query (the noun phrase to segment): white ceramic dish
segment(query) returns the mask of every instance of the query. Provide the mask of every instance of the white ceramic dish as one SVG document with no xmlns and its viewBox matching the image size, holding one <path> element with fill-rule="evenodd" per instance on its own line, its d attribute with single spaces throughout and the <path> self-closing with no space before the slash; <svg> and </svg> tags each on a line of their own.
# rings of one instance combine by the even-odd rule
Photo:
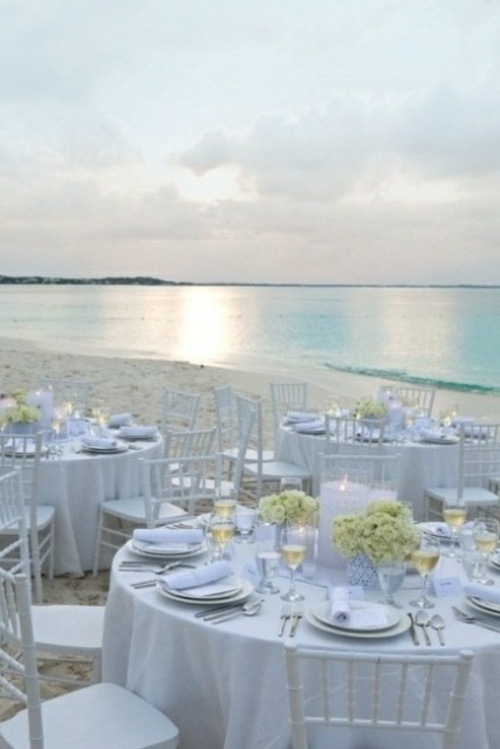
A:
<svg viewBox="0 0 500 749">
<path fill-rule="evenodd" d="M 122 442 L 118 442 L 116 446 L 110 447 L 100 447 L 88 446 L 82 443 L 82 452 L 85 452 L 97 454 L 111 454 L 125 452 L 129 449 L 128 445 Z"/>
<path fill-rule="evenodd" d="M 132 552 L 141 556 L 159 558 L 182 557 L 182 558 L 195 556 L 205 552 L 207 548 L 205 542 L 198 544 L 177 544 L 174 548 L 157 544 L 149 544 L 131 539 L 126 542 L 127 549 Z"/>
<path fill-rule="evenodd" d="M 308 623 L 315 628 L 332 635 L 343 637 L 369 639 L 377 639 L 394 637 L 404 633 L 410 628 L 411 624 L 409 617 L 405 614 L 396 625 L 391 628 L 377 631 L 361 631 L 338 628 L 325 624 L 317 619 L 311 611 L 306 611 L 305 618 Z"/>
<path fill-rule="evenodd" d="M 416 525 L 425 533 L 433 537 L 438 539 L 442 542 L 449 543 L 452 539 L 451 532 L 445 535 L 446 531 L 442 532 L 439 532 L 439 528 L 445 528 L 446 523 L 440 522 L 423 522 Z"/>
<path fill-rule="evenodd" d="M 209 605 L 219 603 L 237 603 L 245 601 L 251 596 L 254 590 L 252 585 L 248 580 L 241 579 L 241 587 L 239 591 L 231 595 L 200 597 L 187 596 L 186 594 L 182 595 L 182 591 L 176 591 L 167 589 L 158 581 L 156 589 L 160 595 L 177 602 L 200 605 Z"/>
<path fill-rule="evenodd" d="M 368 601 L 352 601 L 350 605 L 352 610 L 374 609 L 383 610 L 385 613 L 387 621 L 383 624 L 368 625 L 363 627 L 353 627 L 346 624 L 345 625 L 340 623 L 336 624 L 332 623 L 330 619 L 330 602 L 326 601 L 315 606 L 312 610 L 312 612 L 316 619 L 328 627 L 353 632 L 368 632 L 372 633 L 389 629 L 397 625 L 401 618 L 401 614 L 395 609 L 382 604 Z"/>
<path fill-rule="evenodd" d="M 483 599 L 472 597 L 467 597 L 467 602 L 474 608 L 479 611 L 487 613 L 494 616 L 500 616 L 500 604 L 490 602 Z"/>
</svg>

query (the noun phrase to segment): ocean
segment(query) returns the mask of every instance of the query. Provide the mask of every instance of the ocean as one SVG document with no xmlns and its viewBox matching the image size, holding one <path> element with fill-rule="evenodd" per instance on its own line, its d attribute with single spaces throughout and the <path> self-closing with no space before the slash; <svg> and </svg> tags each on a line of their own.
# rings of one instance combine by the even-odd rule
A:
<svg viewBox="0 0 500 749">
<path fill-rule="evenodd" d="M 200 364 L 266 371 L 315 370 L 324 374 L 331 370 L 478 393 L 500 393 L 500 288 L 457 288 L 206 286 L 0 285 L 0 334 L 3 338 L 22 339 L 48 348 L 72 353 L 177 360 Z"/>
</svg>

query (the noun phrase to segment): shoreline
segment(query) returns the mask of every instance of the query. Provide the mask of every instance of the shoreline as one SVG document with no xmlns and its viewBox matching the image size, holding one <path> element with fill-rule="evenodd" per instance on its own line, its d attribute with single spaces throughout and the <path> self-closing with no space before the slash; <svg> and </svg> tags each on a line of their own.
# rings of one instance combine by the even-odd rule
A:
<svg viewBox="0 0 500 749">
<path fill-rule="evenodd" d="M 66 347 L 63 341 L 53 346 L 23 339 L 0 338 L 0 392 L 18 387 L 36 388 L 38 376 L 64 377 L 92 380 L 92 399 L 108 402 L 114 412 L 131 411 L 135 419 L 144 423 L 156 423 L 159 417 L 162 391 L 166 385 L 179 390 L 202 393 L 201 422 L 213 423 L 212 388 L 229 383 L 237 390 L 262 398 L 265 406 L 270 405 L 270 383 L 274 381 L 308 381 L 311 408 L 321 410 L 330 398 L 338 398 L 344 406 L 352 405 L 358 398 L 375 395 L 380 385 L 390 383 L 397 387 L 398 382 L 371 376 L 303 366 L 293 368 L 265 361 L 247 361 L 244 366 L 232 364 L 218 366 L 146 356 L 124 351 L 121 355 L 74 351 L 70 341 Z M 461 392 L 437 388 L 434 409 L 435 416 L 457 404 L 460 415 L 500 421 L 500 395 Z"/>
</svg>

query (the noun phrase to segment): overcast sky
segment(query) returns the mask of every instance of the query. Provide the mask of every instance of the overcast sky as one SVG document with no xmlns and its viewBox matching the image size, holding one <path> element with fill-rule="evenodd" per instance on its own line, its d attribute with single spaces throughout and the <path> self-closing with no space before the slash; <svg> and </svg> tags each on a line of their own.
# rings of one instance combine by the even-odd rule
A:
<svg viewBox="0 0 500 749">
<path fill-rule="evenodd" d="M 77 276 L 150 275 L 176 281 L 376 283 L 500 283 L 500 0 L 0 0 L 0 274 Z"/>
</svg>

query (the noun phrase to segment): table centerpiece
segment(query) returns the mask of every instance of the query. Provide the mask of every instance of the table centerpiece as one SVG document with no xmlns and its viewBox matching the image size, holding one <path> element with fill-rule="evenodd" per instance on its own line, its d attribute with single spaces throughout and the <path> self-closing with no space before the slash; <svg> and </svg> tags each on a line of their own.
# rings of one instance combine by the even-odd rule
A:
<svg viewBox="0 0 500 749">
<path fill-rule="evenodd" d="M 34 431 L 34 424 L 40 421 L 41 415 L 40 407 L 31 406 L 26 402 L 27 395 L 26 391 L 22 389 L 17 389 L 8 395 L 2 395 L 0 398 L 0 427 L 5 430 L 8 428 L 13 433 L 29 433 Z"/>
<path fill-rule="evenodd" d="M 317 525 L 318 519 L 319 501 L 300 490 L 292 489 L 262 497 L 259 503 L 259 514 L 262 522 L 276 525 L 276 543 L 279 547 L 281 536 L 289 525 Z"/>
<path fill-rule="evenodd" d="M 332 540 L 335 547 L 348 561 L 347 570 L 348 583 L 369 588 L 378 588 L 377 565 L 404 560 L 418 541 L 419 532 L 414 524 L 410 511 L 401 502 L 382 499 L 369 503 L 363 512 L 341 515 L 337 516 L 332 523 Z"/>
<path fill-rule="evenodd" d="M 370 397 L 364 397 L 357 400 L 352 410 L 353 417 L 364 420 L 382 420 L 386 418 L 387 414 L 386 407 L 380 402 L 374 398 Z"/>
</svg>

